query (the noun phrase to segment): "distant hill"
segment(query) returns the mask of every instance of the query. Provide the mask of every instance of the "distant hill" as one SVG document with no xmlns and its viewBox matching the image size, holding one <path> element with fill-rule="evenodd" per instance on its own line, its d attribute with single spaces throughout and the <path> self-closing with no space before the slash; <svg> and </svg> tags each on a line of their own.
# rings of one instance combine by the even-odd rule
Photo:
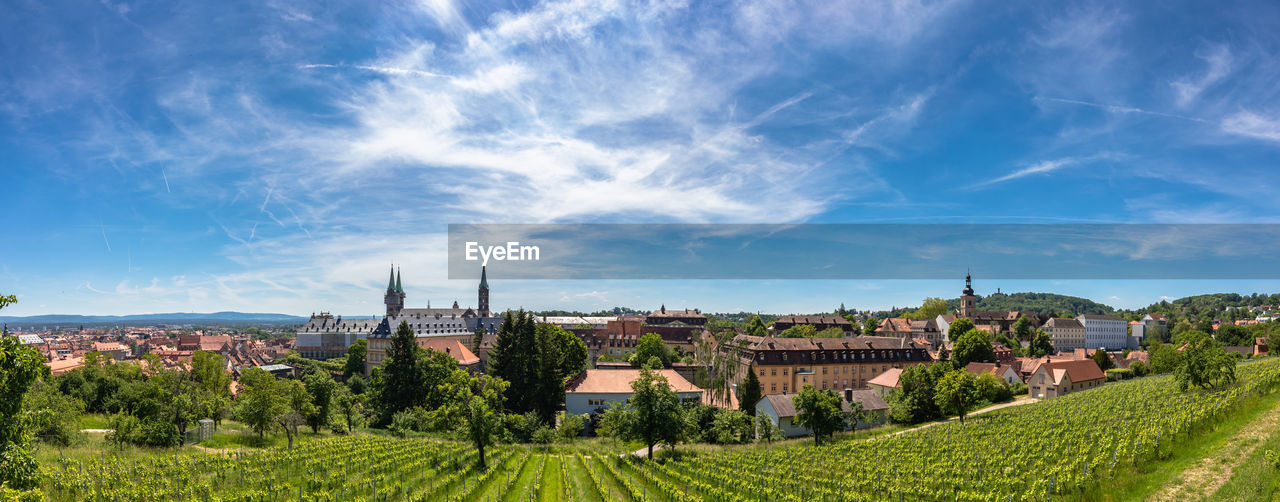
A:
<svg viewBox="0 0 1280 502">
<path fill-rule="evenodd" d="M 1185 297 L 1173 300 L 1162 301 L 1134 311 L 1136 313 L 1156 313 L 1166 315 L 1173 319 L 1224 318 L 1231 320 L 1236 318 L 1245 319 L 1254 317 L 1248 313 L 1246 307 L 1255 307 L 1263 305 L 1280 305 L 1280 294 L 1255 293 L 1248 295 L 1232 293 L 1217 293 Z"/>
<path fill-rule="evenodd" d="M 979 310 L 1001 311 L 1020 310 L 1033 311 L 1043 314 L 1075 315 L 1088 314 L 1112 314 L 1116 311 L 1113 307 L 1084 298 L 1048 293 L 1022 292 L 1018 293 L 998 293 L 979 298 L 976 305 Z M 947 300 L 948 311 L 953 311 L 959 308 L 959 298 Z"/>
<path fill-rule="evenodd" d="M 12 325 L 66 325 L 139 324 L 248 324 L 252 323 L 269 324 L 289 324 L 306 322 L 308 318 L 283 314 L 266 313 L 216 312 L 214 313 L 167 313 L 124 315 L 118 316 L 53 314 L 29 316 L 0 316 L 0 321 Z"/>
</svg>

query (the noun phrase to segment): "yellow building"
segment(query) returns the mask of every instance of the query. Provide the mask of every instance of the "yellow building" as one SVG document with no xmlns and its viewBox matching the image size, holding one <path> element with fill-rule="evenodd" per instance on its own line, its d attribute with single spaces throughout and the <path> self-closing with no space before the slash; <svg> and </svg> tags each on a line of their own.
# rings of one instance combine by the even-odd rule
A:
<svg viewBox="0 0 1280 502">
<path fill-rule="evenodd" d="M 756 374 L 761 383 L 763 394 L 797 393 L 806 385 L 812 385 L 816 388 L 838 390 L 867 388 L 867 381 L 893 368 L 904 368 L 915 365 L 931 363 L 932 359 L 924 346 L 903 338 L 868 336 L 845 338 L 782 338 L 739 335 L 721 349 L 733 352 L 743 364 Z"/>
</svg>

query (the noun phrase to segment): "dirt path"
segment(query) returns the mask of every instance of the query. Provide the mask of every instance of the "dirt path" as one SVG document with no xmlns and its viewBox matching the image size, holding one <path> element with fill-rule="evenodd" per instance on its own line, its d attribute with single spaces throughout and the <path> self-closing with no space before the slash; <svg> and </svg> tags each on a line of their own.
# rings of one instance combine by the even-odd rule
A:
<svg viewBox="0 0 1280 502">
<path fill-rule="evenodd" d="M 1276 405 L 1261 416 L 1247 424 L 1208 457 L 1201 459 L 1178 475 L 1172 482 L 1148 499 L 1154 501 L 1182 501 L 1203 499 L 1213 494 L 1230 479 L 1235 469 L 1268 437 L 1280 429 L 1280 405 Z"/>
<path fill-rule="evenodd" d="M 974 411 L 970 413 L 966 414 L 966 419 L 979 415 L 1006 408 L 1033 403 L 1038 401 L 1027 396 L 1020 396 L 1012 401 L 994 405 Z M 945 423 L 958 420 L 958 417 L 952 417 L 946 420 L 929 423 L 883 436 L 879 437 L 889 437 L 923 429 Z"/>
</svg>

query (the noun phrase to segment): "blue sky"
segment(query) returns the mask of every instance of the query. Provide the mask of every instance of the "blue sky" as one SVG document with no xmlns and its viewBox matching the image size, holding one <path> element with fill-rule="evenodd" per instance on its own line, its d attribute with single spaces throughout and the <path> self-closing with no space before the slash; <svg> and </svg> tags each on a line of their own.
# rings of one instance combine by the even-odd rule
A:
<svg viewBox="0 0 1280 502">
<path fill-rule="evenodd" d="M 1280 5 L 1273 2 L 897 2 L 564 2 L 480 4 L 435 0 L 416 2 L 93 2 L 0 0 L 0 232 L 0 290 L 20 296 L 5 315 L 240 310 L 304 314 L 322 309 L 353 315 L 378 313 L 388 264 L 402 264 L 410 305 L 474 301 L 474 282 L 446 280 L 446 223 L 853 223 L 1040 222 L 1277 223 L 1280 153 Z M 953 281 L 506 281 L 492 276 L 495 306 L 593 309 L 618 305 L 791 312 L 917 304 L 923 296 L 956 296 L 963 263 Z M 1278 281 L 978 281 L 979 292 L 1037 290 L 1079 295 L 1126 308 L 1195 293 L 1280 291 Z"/>
</svg>

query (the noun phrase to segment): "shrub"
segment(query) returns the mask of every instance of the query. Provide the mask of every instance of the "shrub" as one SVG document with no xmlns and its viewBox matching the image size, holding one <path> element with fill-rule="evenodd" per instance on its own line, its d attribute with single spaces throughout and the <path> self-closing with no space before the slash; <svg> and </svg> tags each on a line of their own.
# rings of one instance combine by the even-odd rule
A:
<svg viewBox="0 0 1280 502">
<path fill-rule="evenodd" d="M 1280 469 L 1280 451 L 1276 451 L 1269 449 L 1265 451 L 1265 457 L 1274 468 Z"/>
<path fill-rule="evenodd" d="M 537 444 L 550 444 L 555 442 L 557 435 L 555 431 L 549 427 L 543 425 L 534 430 L 530 437 L 530 442 Z"/>
<path fill-rule="evenodd" d="M 569 414 L 565 412 L 559 412 L 559 426 L 557 431 L 563 438 L 572 440 L 581 434 L 584 428 L 586 419 L 586 415 Z"/>
<path fill-rule="evenodd" d="M 724 444 L 735 444 L 748 442 L 752 437 L 752 417 L 739 410 L 721 410 L 715 414 L 712 429 L 716 442 Z"/>
</svg>

